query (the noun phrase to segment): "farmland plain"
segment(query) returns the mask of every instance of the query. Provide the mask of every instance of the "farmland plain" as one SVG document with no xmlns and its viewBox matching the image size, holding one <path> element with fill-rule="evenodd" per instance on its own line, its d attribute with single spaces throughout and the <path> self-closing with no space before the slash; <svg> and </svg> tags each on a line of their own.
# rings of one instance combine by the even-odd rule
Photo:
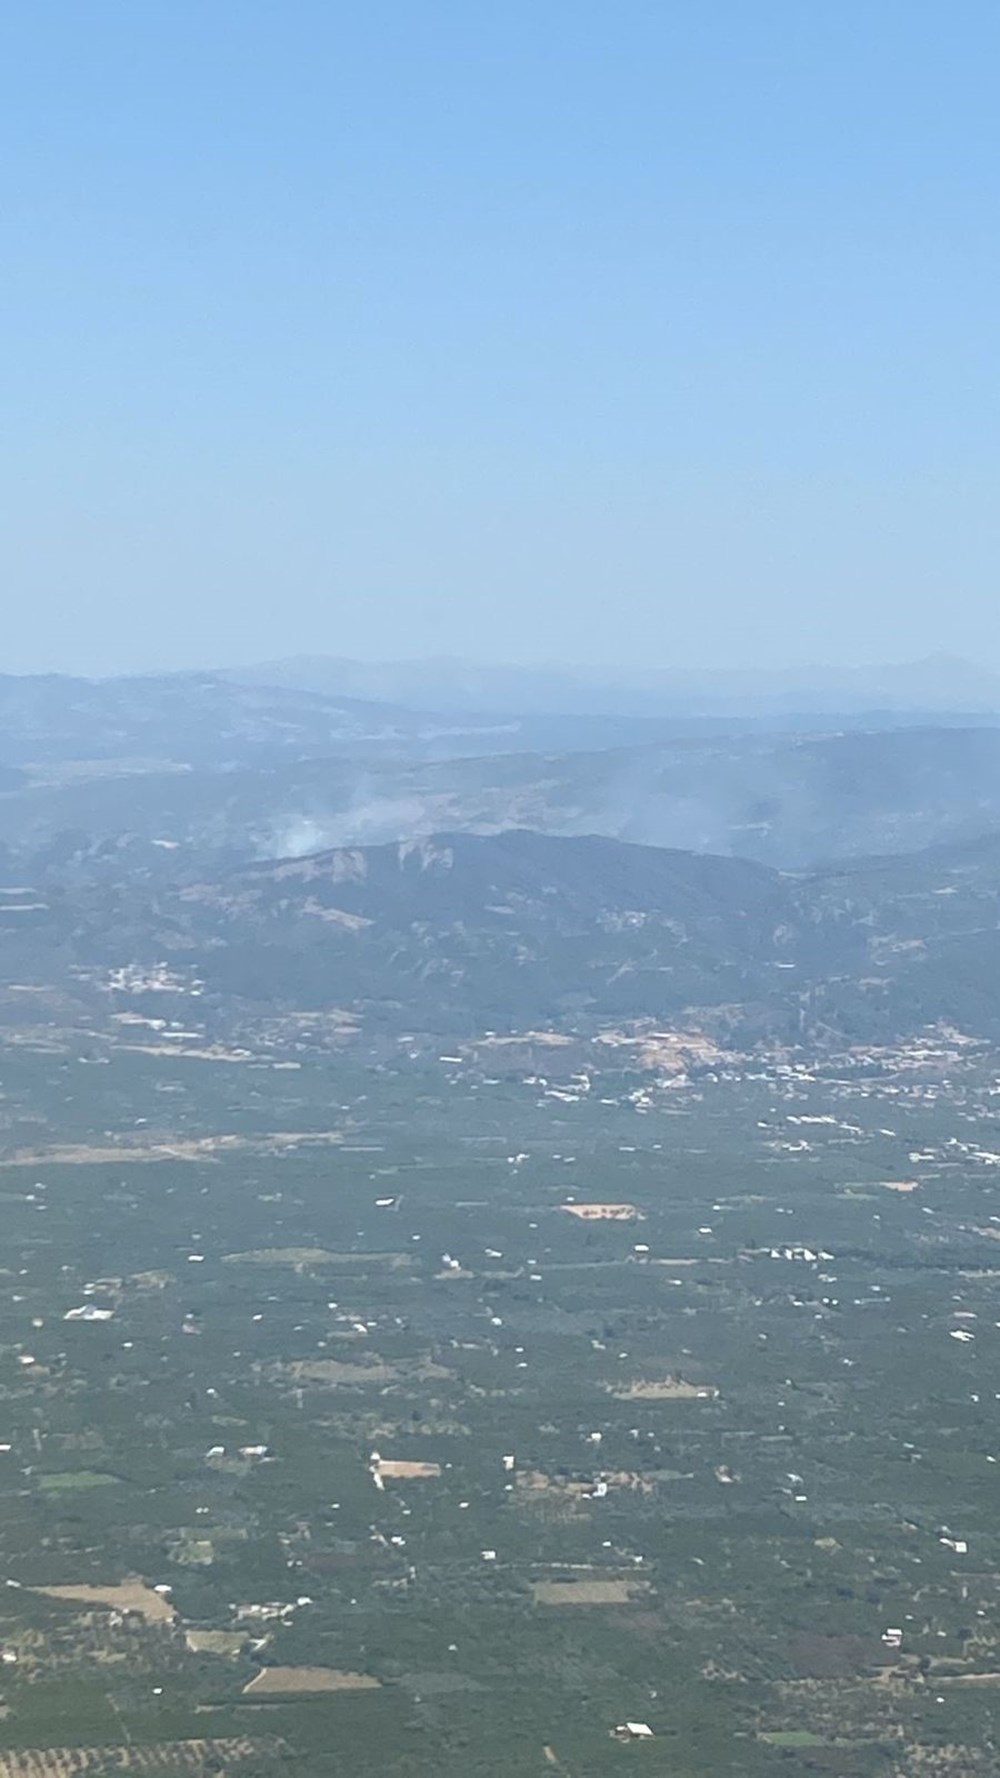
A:
<svg viewBox="0 0 1000 1778">
<path fill-rule="evenodd" d="M 1000 1403 L 997 1380 L 1000 1185 L 997 1062 L 987 1046 L 949 1041 L 817 1059 L 728 1055 L 661 1069 L 648 1033 L 641 1040 L 440 1045 L 408 1037 L 392 1048 L 241 1061 L 5 1045 L 4 1146 L 20 1159 L 0 1173 L 5 1235 L 0 1292 L 0 1693 L 0 1748 L 11 1778 L 101 1770 L 492 1774 L 724 1773 L 963 1774 L 995 1771 L 1000 1672 Z M 628 1204 L 628 1218 L 568 1216 L 567 1207 Z M 628 1721 L 653 1730 L 641 1743 L 612 1732 Z"/>
</svg>

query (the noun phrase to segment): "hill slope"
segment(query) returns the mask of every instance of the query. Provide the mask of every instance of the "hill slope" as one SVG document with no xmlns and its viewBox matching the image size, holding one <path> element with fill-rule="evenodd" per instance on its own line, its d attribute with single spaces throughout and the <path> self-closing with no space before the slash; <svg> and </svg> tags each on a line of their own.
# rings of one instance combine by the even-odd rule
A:
<svg viewBox="0 0 1000 1778">
<path fill-rule="evenodd" d="M 209 875 L 256 858 L 386 842 L 445 831 L 495 832 L 520 827 L 567 837 L 599 833 L 625 841 L 750 857 L 783 869 L 806 870 L 828 860 L 911 851 L 937 842 L 972 839 L 1000 824 L 1000 729 L 940 729 L 810 736 L 731 736 L 584 752 L 481 754 L 447 759 L 416 757 L 431 738 L 383 742 L 345 738 L 324 758 L 300 758 L 301 731 L 286 732 L 271 710 L 284 756 L 270 757 L 237 748 L 238 764 L 150 770 L 77 774 L 62 768 L 59 781 L 12 785 L 0 799 L 0 880 L 16 882 L 42 874 L 119 877 L 124 869 L 142 869 L 152 878 Z"/>
<path fill-rule="evenodd" d="M 743 859 L 644 847 L 598 837 L 562 838 L 514 830 L 493 836 L 458 834 L 260 864 L 193 883 L 165 884 L 152 896 L 137 879 L 8 892 L 0 913 L 0 979 L 53 981 L 77 971 L 165 962 L 194 970 L 205 984 L 206 1002 L 224 1023 L 234 1007 L 322 1010 L 348 1006 L 373 1023 L 394 1029 L 475 1030 L 546 1023 L 596 1025 L 625 1018 L 694 1023 L 736 1040 L 891 1041 L 943 1020 L 980 1035 L 1000 1037 L 1000 838 L 793 877 Z"/>
</svg>

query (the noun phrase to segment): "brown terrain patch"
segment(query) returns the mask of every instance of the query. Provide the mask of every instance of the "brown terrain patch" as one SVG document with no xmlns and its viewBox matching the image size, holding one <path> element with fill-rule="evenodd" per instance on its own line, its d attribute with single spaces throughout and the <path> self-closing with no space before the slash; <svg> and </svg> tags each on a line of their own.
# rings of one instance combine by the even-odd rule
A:
<svg viewBox="0 0 1000 1778">
<path fill-rule="evenodd" d="M 166 1623 L 174 1621 L 176 1613 L 168 1598 L 157 1592 L 138 1577 L 132 1577 L 125 1582 L 115 1585 L 64 1585 L 31 1587 L 30 1591 L 58 1601 L 87 1606 L 98 1606 L 123 1612 L 135 1612 L 151 1623 Z"/>
<path fill-rule="evenodd" d="M 223 1263 L 260 1265 L 271 1264 L 285 1264 L 298 1268 L 335 1262 L 339 1256 L 329 1250 L 313 1247 L 270 1248 L 229 1253 L 223 1256 Z"/>
<path fill-rule="evenodd" d="M 608 1488 L 627 1489 L 634 1493 L 647 1495 L 654 1493 L 656 1477 L 627 1471 L 602 1473 L 592 1479 L 583 1479 L 549 1475 L 539 1470 L 524 1470 L 518 1472 L 515 1479 L 516 1491 L 527 1505 L 560 1505 L 568 1510 L 595 1497 L 595 1483 L 601 1480 Z"/>
<path fill-rule="evenodd" d="M 551 1477 L 539 1471 L 523 1471 L 515 1477 L 515 1497 L 519 1506 L 531 1511 L 532 1515 L 551 1520 L 565 1520 L 580 1516 L 586 1509 L 585 1495 L 592 1493 L 592 1484 Z"/>
<path fill-rule="evenodd" d="M 341 1131 L 322 1131 L 295 1132 L 277 1131 L 251 1138 L 229 1133 L 199 1138 L 180 1138 L 171 1141 L 151 1139 L 140 1143 L 132 1139 L 108 1145 L 57 1144 L 31 1149 L 19 1149 L 3 1157 L 2 1164 L 8 1166 L 59 1164 L 115 1164 L 125 1162 L 143 1163 L 167 1160 L 195 1162 L 213 1160 L 216 1156 L 235 1153 L 275 1153 L 291 1147 L 339 1145 L 343 1139 Z"/>
<path fill-rule="evenodd" d="M 635 1205 L 624 1203 L 587 1203 L 583 1204 L 562 1204 L 561 1210 L 581 1220 L 592 1221 L 633 1221 L 639 1219 L 640 1213 Z"/>
<path fill-rule="evenodd" d="M 664 1401 L 673 1400 L 716 1400 L 721 1392 L 713 1385 L 694 1384 L 678 1378 L 668 1377 L 663 1379 L 640 1379 L 621 1389 L 611 1391 L 616 1399 Z"/>
<path fill-rule="evenodd" d="M 964 1687 L 993 1687 L 1000 1686 L 1000 1672 L 942 1674 L 935 1671 L 933 1677 L 935 1684 L 948 1685 Z"/>
<path fill-rule="evenodd" d="M 314 1360 L 294 1361 L 282 1367 L 285 1374 L 297 1382 L 313 1382 L 334 1385 L 363 1385 L 373 1383 L 385 1383 L 396 1379 L 400 1373 L 395 1366 L 376 1359 L 368 1363 L 320 1359 Z"/>
<path fill-rule="evenodd" d="M 650 1494 L 654 1492 L 657 1475 L 643 1475 L 636 1472 L 609 1472 L 603 1478 L 610 1488 L 626 1488 L 635 1493 Z"/>
<path fill-rule="evenodd" d="M 370 918 L 333 907 L 325 907 L 314 898 L 309 897 L 302 904 L 302 913 L 315 918 L 325 923 L 336 925 L 350 932 L 358 933 L 371 927 L 375 922 Z"/>
<path fill-rule="evenodd" d="M 593 1483 L 564 1477 L 553 1477 L 541 1471 L 535 1470 L 519 1471 L 516 1477 L 516 1491 L 531 1494 L 566 1494 L 577 1498 L 592 1491 Z"/>
<path fill-rule="evenodd" d="M 115 1045 L 117 1051 L 172 1057 L 188 1060 L 199 1060 L 237 1064 L 267 1061 L 271 1058 L 242 1049 L 231 1050 L 219 1045 L 204 1047 L 185 1047 L 180 1044 L 166 1043 L 142 1043 L 120 1042 Z"/>
<path fill-rule="evenodd" d="M 274 1759 L 283 1751 L 282 1744 L 274 1739 L 233 1737 L 193 1739 L 132 1745 L 119 1745 L 29 1748 L 0 1751 L 0 1778 L 80 1778 L 89 1773 L 104 1775 L 113 1772 L 153 1776 L 162 1773 L 187 1773 L 198 1778 L 207 1770 L 209 1761 L 216 1762 L 226 1770 L 234 1763 L 251 1758 Z"/>
<path fill-rule="evenodd" d="M 439 1477 L 442 1473 L 440 1464 L 435 1462 L 385 1459 L 381 1459 L 373 1467 L 381 1477 L 391 1479 L 418 1479 Z"/>
<path fill-rule="evenodd" d="M 353 1692 L 380 1689 L 382 1683 L 373 1676 L 351 1671 L 309 1666 L 297 1667 L 273 1666 L 262 1668 L 243 1690 L 243 1696 L 274 1697 L 305 1693 Z"/>
<path fill-rule="evenodd" d="M 539 1605 L 603 1607 L 625 1605 L 648 1591 L 648 1583 L 638 1583 L 625 1579 L 582 1579 L 578 1581 L 547 1580 L 533 1582 L 534 1602 Z"/>
<path fill-rule="evenodd" d="M 213 1654 L 232 1658 L 238 1655 L 247 1643 L 248 1637 L 245 1633 L 213 1629 L 206 1630 L 188 1630 L 185 1634 L 185 1642 L 190 1652 Z"/>
</svg>

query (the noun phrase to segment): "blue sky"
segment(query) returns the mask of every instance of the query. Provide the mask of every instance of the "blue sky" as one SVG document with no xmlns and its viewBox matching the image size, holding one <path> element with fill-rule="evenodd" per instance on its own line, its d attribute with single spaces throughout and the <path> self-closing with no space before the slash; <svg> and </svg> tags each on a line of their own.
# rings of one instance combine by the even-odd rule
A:
<svg viewBox="0 0 1000 1778">
<path fill-rule="evenodd" d="M 981 0 L 503 0 L 324 0 L 34 0 L 0 20 L 0 313 L 3 329 L 0 567 L 7 590 L 6 669 L 108 671 L 318 652 L 725 666 L 908 658 L 943 648 L 1000 664 L 999 355 L 1000 9 Z"/>
</svg>

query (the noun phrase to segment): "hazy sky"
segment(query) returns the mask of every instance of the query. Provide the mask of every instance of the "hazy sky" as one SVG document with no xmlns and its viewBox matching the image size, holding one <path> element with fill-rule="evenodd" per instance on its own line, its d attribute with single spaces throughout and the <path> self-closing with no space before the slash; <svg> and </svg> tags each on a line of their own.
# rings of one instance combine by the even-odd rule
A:
<svg viewBox="0 0 1000 1778">
<path fill-rule="evenodd" d="M 1000 326 L 1000 7 L 991 0 L 161 0 L 36 0 L 4 8 L 0 28 L 0 311 L 3 317 L 2 570 L 7 670 L 169 667 L 305 651 L 671 665 L 900 659 L 944 648 L 1000 663 Z"/>
</svg>

